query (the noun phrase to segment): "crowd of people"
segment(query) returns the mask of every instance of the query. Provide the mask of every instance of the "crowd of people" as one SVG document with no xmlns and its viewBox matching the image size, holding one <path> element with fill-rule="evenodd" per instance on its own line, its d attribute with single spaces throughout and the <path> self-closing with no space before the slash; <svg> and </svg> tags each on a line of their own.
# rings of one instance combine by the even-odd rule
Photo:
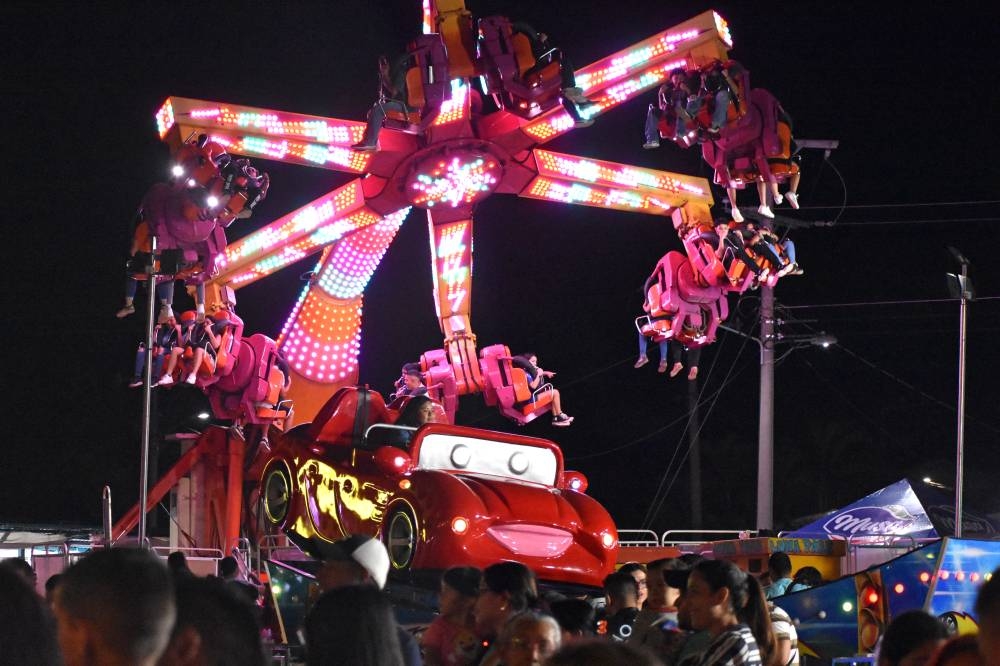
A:
<svg viewBox="0 0 1000 666">
<path fill-rule="evenodd" d="M 651 666 L 797 666 L 800 662 L 795 624 L 773 599 L 800 586 L 822 581 L 810 566 L 792 574 L 788 556 L 777 552 L 761 580 L 727 561 L 706 559 L 694 554 L 625 565 L 604 580 L 604 599 L 568 596 L 540 589 L 534 573 L 520 562 L 504 561 L 485 568 L 454 567 L 441 574 L 437 617 L 421 632 L 408 631 L 397 622 L 385 588 L 391 563 L 381 541 L 358 535 L 333 543 L 311 538 L 301 546 L 320 562 L 306 617 L 297 631 L 307 665 L 404 666 L 646 665 Z M 46 583 L 46 598 L 36 594 L 34 571 L 21 559 L 0 561 L 0 663 L 79 666 L 104 665 L 262 665 L 270 661 L 263 644 L 258 588 L 240 580 L 236 559 L 220 561 L 219 576 L 195 577 L 180 553 L 173 553 L 166 564 L 147 550 L 114 548 L 92 552 Z M 883 634 L 877 657 L 878 666 L 998 666 L 1000 660 L 1000 569 L 980 589 L 975 607 L 979 634 L 949 637 L 942 621 L 918 609 L 896 615 Z"/>
</svg>

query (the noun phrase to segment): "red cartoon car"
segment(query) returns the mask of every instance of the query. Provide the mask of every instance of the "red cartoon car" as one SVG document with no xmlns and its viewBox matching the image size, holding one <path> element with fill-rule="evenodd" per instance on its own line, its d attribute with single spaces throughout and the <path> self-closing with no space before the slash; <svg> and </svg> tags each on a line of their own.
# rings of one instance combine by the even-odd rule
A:
<svg viewBox="0 0 1000 666">
<path fill-rule="evenodd" d="M 581 473 L 564 471 L 562 453 L 556 444 L 547 440 L 432 422 L 415 429 L 392 425 L 398 414 L 387 408 L 380 394 L 365 389 L 345 388 L 336 393 L 311 423 L 298 426 L 272 441 L 270 457 L 262 467 L 260 494 L 264 520 L 297 538 L 317 537 L 333 541 L 358 533 L 380 537 L 386 545 L 394 571 L 445 569 L 457 565 L 485 567 L 503 560 L 515 560 L 530 566 L 542 580 L 598 587 L 614 566 L 618 548 L 617 529 L 605 508 L 584 493 L 588 482 Z"/>
</svg>

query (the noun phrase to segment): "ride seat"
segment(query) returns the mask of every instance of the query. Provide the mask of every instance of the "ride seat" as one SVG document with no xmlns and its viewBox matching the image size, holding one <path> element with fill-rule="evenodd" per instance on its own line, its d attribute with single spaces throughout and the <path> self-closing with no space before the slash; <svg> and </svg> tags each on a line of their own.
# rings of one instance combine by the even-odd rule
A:
<svg viewBox="0 0 1000 666">
<path fill-rule="evenodd" d="M 552 384 L 545 384 L 532 391 L 529 386 L 526 372 L 521 368 L 515 367 L 508 348 L 504 345 L 493 345 L 483 349 L 481 353 L 481 367 L 486 384 L 484 392 L 487 405 L 497 405 L 503 415 L 522 425 L 551 410 L 552 392 Z"/>
<path fill-rule="evenodd" d="M 532 68 L 535 64 L 535 59 L 531 47 L 530 41 L 526 35 L 519 33 L 513 35 L 510 39 L 515 61 L 517 67 L 517 71 L 522 74 Z"/>
</svg>

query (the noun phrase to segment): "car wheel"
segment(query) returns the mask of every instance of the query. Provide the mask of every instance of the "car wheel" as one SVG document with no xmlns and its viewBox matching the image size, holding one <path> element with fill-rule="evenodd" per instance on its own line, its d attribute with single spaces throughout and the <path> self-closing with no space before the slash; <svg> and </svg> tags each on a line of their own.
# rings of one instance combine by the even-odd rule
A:
<svg viewBox="0 0 1000 666">
<path fill-rule="evenodd" d="M 261 501 L 263 509 L 263 516 L 266 522 L 276 526 L 283 525 L 288 515 L 291 503 L 292 489 L 290 474 L 287 467 L 284 463 L 276 463 L 269 467 L 265 472 L 263 479 L 261 493 Z"/>
<path fill-rule="evenodd" d="M 401 571 L 409 568 L 414 558 L 417 544 L 417 535 L 416 522 L 411 511 L 405 507 L 393 512 L 386 523 L 384 537 L 386 547 L 393 570 Z"/>
</svg>

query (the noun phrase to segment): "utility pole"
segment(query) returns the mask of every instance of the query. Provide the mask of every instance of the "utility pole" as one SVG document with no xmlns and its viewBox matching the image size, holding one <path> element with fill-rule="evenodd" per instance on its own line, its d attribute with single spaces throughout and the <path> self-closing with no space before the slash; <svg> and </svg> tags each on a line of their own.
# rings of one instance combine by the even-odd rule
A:
<svg viewBox="0 0 1000 666">
<path fill-rule="evenodd" d="M 954 534 L 955 538 L 961 538 L 962 534 L 964 460 L 964 426 L 967 334 L 967 320 L 968 302 L 974 298 L 973 288 L 968 276 L 969 261 L 960 251 L 953 247 L 947 248 L 961 266 L 961 275 L 947 274 L 952 295 L 958 297 L 960 301 L 958 377 L 956 464 Z"/>
<path fill-rule="evenodd" d="M 698 400 L 699 394 L 697 381 L 687 381 L 688 389 L 688 400 L 690 419 L 688 426 L 689 447 L 690 451 L 689 458 L 691 527 L 695 529 L 702 528 L 702 510 L 701 467 L 700 460 L 700 434 L 701 426 Z"/>
<path fill-rule="evenodd" d="M 774 297 L 773 288 L 762 284 L 760 288 L 761 295 L 760 318 L 760 367 L 759 429 L 756 527 L 758 531 L 773 529 L 773 429 L 774 407 L 774 350 L 775 342 Z"/>
</svg>

